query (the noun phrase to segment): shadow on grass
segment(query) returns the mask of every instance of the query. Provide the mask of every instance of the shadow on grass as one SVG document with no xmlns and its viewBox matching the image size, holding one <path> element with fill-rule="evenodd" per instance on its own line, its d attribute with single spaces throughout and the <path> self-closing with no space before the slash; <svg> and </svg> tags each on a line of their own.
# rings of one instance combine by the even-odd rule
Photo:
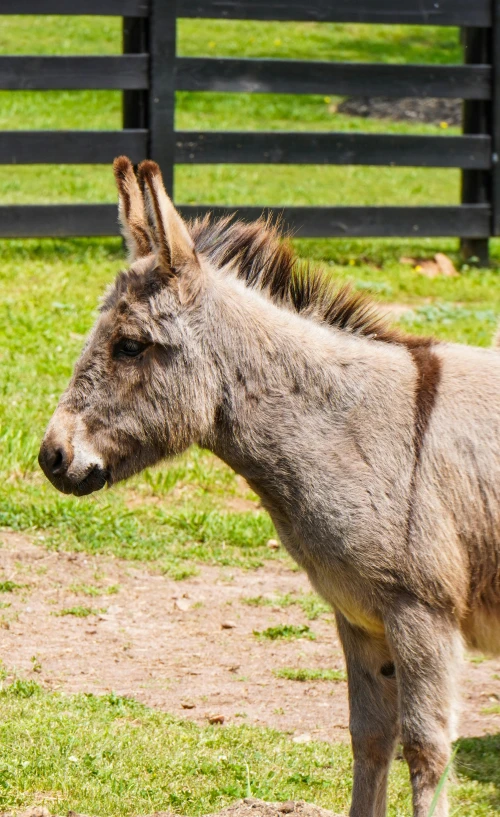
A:
<svg viewBox="0 0 500 817">
<path fill-rule="evenodd" d="M 490 805 L 495 808 L 495 812 L 500 812 L 500 734 L 481 737 L 462 739 L 458 742 L 458 751 L 455 764 L 455 769 L 462 779 L 467 778 L 478 783 L 491 785 L 492 789 L 490 796 Z"/>
</svg>

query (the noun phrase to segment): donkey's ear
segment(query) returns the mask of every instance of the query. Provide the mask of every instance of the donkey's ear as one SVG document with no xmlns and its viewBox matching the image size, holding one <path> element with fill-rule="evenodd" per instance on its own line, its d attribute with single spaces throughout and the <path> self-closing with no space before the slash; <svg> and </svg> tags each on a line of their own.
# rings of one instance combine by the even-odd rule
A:
<svg viewBox="0 0 500 817">
<path fill-rule="evenodd" d="M 161 262 L 164 268 L 174 273 L 187 262 L 193 262 L 196 258 L 193 241 L 186 225 L 167 194 L 164 186 L 160 168 L 154 161 L 146 160 L 139 165 L 138 172 L 139 179 L 150 221 L 154 224 L 157 248 Z"/>
<path fill-rule="evenodd" d="M 137 259 L 148 255 L 153 252 L 153 245 L 146 218 L 143 198 L 134 171 L 132 164 L 127 157 L 123 156 L 114 159 L 113 168 L 119 194 L 119 218 L 131 262 Z"/>
</svg>

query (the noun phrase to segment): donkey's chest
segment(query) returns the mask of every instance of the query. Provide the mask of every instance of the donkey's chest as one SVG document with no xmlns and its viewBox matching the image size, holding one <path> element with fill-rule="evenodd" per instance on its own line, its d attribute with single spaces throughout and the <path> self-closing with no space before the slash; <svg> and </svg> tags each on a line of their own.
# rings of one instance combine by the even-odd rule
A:
<svg viewBox="0 0 500 817">
<path fill-rule="evenodd" d="M 350 570 L 341 567 L 337 570 L 319 570 L 312 568 L 307 570 L 308 576 L 313 587 L 331 606 L 353 625 L 376 636 L 383 635 L 384 631 L 384 624 L 376 600 L 366 579 L 358 575 L 354 575 Z"/>
<path fill-rule="evenodd" d="M 270 512 L 283 544 L 294 560 L 305 570 L 313 587 L 335 610 L 339 612 L 352 624 L 374 634 L 383 634 L 384 627 L 370 583 L 356 567 L 356 559 L 346 560 L 346 544 L 342 539 L 341 533 L 337 532 L 338 542 L 331 541 L 328 549 L 318 544 L 318 540 L 311 541 L 297 532 L 297 525 L 289 519 L 284 519 L 282 514 L 274 514 Z M 331 534 L 334 541 L 336 534 Z"/>
</svg>

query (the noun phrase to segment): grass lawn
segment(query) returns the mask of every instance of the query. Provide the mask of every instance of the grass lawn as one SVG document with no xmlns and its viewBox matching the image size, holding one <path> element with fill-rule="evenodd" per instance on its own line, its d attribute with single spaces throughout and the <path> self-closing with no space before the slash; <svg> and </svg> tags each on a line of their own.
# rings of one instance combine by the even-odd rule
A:
<svg viewBox="0 0 500 817">
<path fill-rule="evenodd" d="M 351 758 L 348 746 L 313 742 L 306 744 L 293 743 L 287 735 L 272 730 L 238 726 L 202 728 L 113 695 L 97 697 L 90 695 L 65 696 L 58 693 L 46 693 L 32 681 L 16 681 L 0 692 L 2 754 L 0 758 L 0 807 L 24 807 L 36 801 L 46 803 L 54 813 L 63 814 L 69 809 L 110 817 L 173 810 L 183 814 L 196 815 L 217 810 L 236 799 L 250 795 L 269 800 L 303 799 L 346 813 L 349 801 Z M 489 817 L 500 808 L 499 736 L 461 742 L 457 759 L 458 781 L 453 787 L 455 814 Z M 394 762 L 389 785 L 392 817 L 410 814 L 406 763 Z"/>
<path fill-rule="evenodd" d="M 253 496 L 228 469 L 205 452 L 196 449 L 109 492 L 81 500 L 60 496 L 42 478 L 35 461 L 41 436 L 93 320 L 98 299 L 124 261 L 120 240 L 0 241 L 0 439 L 1 443 L 0 526 L 27 531 L 43 545 L 144 560 L 182 581 L 201 562 L 254 568 L 271 558 L 287 558 L 265 545 L 274 532 L 268 517 L 255 506 Z M 51 694 L 20 680 L 0 693 L 0 806 L 11 809 L 42 801 L 59 813 L 71 808 L 90 814 L 125 815 L 170 808 L 189 815 L 207 812 L 247 794 L 248 780 L 253 795 L 270 799 L 304 798 L 343 812 L 347 807 L 350 784 L 350 751 L 343 746 L 293 744 L 287 735 L 250 727 L 200 728 L 118 698 Z M 338 280 L 346 280 L 384 302 L 396 302 L 411 308 L 401 319 L 409 329 L 467 343 L 489 345 L 500 311 L 499 272 L 462 267 L 460 278 L 427 279 L 400 257 L 431 257 L 437 251 L 449 253 L 458 265 L 457 240 L 300 240 L 295 243 L 300 255 L 326 263 Z M 176 168 L 177 201 L 243 204 L 455 203 L 459 199 L 459 172 L 408 168 L 304 167 L 227 166 Z M 456 29 L 243 23 L 183 21 L 179 26 L 180 53 L 418 62 L 453 62 L 461 60 Z M 336 98 L 231 94 L 179 94 L 178 128 L 364 130 L 404 133 L 451 133 L 437 126 L 369 121 L 336 113 Z M 113 92 L 0 92 L 0 127 L 5 129 L 38 128 L 120 128 L 120 95 Z M 121 28 L 115 19 L 68 18 L 0 18 L 0 53 L 119 53 Z M 5 203 L 72 201 L 116 201 L 110 167 L 41 167 L 0 167 L 0 202 Z M 496 737 L 461 743 L 452 801 L 456 813 L 477 817 L 500 812 L 499 741 Z M 409 814 L 407 776 L 403 764 L 396 763 L 391 782 L 391 816 Z M 247 510 L 233 510 L 231 499 L 247 505 Z M 493 242 L 493 257 L 500 255 L 498 244 Z"/>
</svg>

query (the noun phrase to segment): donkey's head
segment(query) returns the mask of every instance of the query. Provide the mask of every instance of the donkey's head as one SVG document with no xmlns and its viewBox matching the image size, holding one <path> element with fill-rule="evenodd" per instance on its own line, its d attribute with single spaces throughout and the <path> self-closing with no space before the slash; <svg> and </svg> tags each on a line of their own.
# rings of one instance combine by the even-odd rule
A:
<svg viewBox="0 0 500 817">
<path fill-rule="evenodd" d="M 206 272 L 202 269 L 189 231 L 166 194 L 158 165 L 147 160 L 138 167 L 138 180 L 128 159 L 122 157 L 115 161 L 114 170 L 119 192 L 119 214 L 130 257 L 130 268 L 119 275 L 103 301 L 99 316 L 74 371 L 73 376 L 50 422 L 41 446 L 39 462 L 48 479 L 62 492 L 84 495 L 136 473 L 166 456 L 180 452 L 209 432 L 216 411 L 218 387 L 202 332 Z"/>
</svg>

